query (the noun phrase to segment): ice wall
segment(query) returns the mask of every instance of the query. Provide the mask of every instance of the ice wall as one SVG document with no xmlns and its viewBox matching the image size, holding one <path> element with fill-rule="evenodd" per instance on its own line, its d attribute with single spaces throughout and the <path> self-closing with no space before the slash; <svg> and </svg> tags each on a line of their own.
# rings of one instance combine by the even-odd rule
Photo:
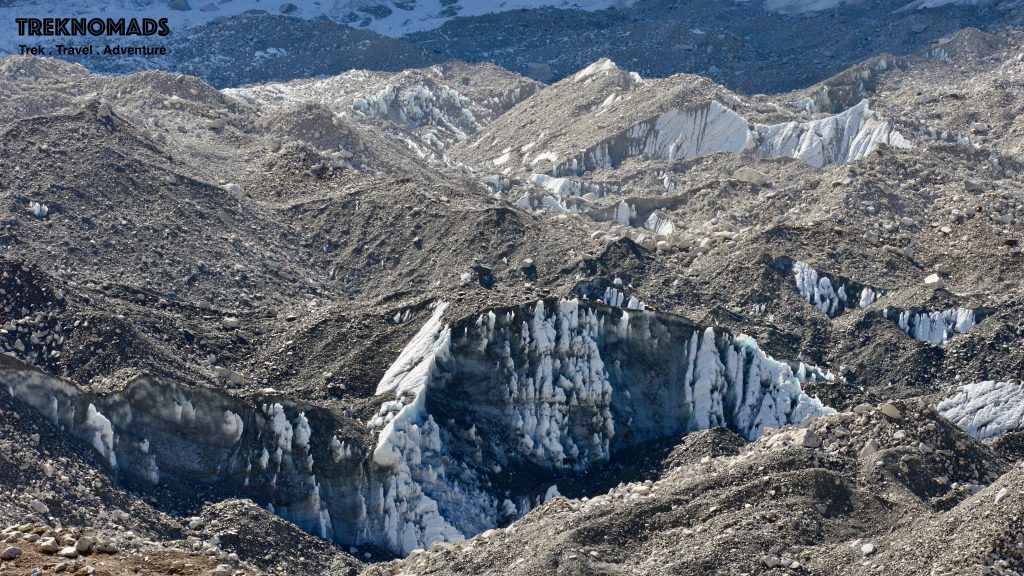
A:
<svg viewBox="0 0 1024 576">
<path fill-rule="evenodd" d="M 666 435 L 675 435 L 715 426 L 728 426 L 751 440 L 760 436 L 765 426 L 778 427 L 831 411 L 803 393 L 790 366 L 766 356 L 753 339 L 710 328 L 702 328 L 681 317 L 649 311 L 617 309 L 593 302 L 575 301 L 542 301 L 521 307 L 489 312 L 472 321 L 454 325 L 451 346 L 454 372 L 441 391 L 430 390 L 427 405 L 431 413 L 457 416 L 469 408 L 464 398 L 490 407 L 485 411 L 475 410 L 473 423 L 477 430 L 487 430 L 487 438 L 502 437 L 521 457 L 543 468 L 580 471 L 622 449 Z"/>
<path fill-rule="evenodd" d="M 792 263 L 792 271 L 798 292 L 803 299 L 831 318 L 835 318 L 850 308 L 866 308 L 886 294 L 884 290 L 865 286 L 840 278 L 832 278 L 816 270 L 804 262 L 796 261 Z"/>
<path fill-rule="evenodd" d="M 581 174 L 601 168 L 611 168 L 632 157 L 656 160 L 693 159 L 721 152 L 742 153 L 761 158 L 793 157 L 818 167 L 852 162 L 871 153 L 881 144 L 904 148 L 910 147 L 912 143 L 869 108 L 868 101 L 864 100 L 839 114 L 805 122 L 790 122 L 772 125 L 752 124 L 736 112 L 715 101 L 691 108 L 669 110 L 637 124 L 587 149 L 557 165 L 550 173 L 557 177 Z"/>
<path fill-rule="evenodd" d="M 616 277 L 612 281 L 605 278 L 581 281 L 574 287 L 573 293 L 581 298 L 600 302 L 612 307 L 639 310 L 646 309 L 646 303 L 641 300 L 632 292 L 631 287 L 626 285 L 621 278 Z"/>
<path fill-rule="evenodd" d="M 754 440 L 767 427 L 779 427 L 832 411 L 800 390 L 800 381 L 818 377 L 802 365 L 797 375 L 789 364 L 768 358 L 752 339 L 696 325 L 680 317 L 655 312 L 626 310 L 586 301 L 541 300 L 524 306 L 492 310 L 441 328 L 436 313 L 403 351 L 378 390 L 391 394 L 368 426 L 381 429 L 373 455 L 375 465 L 392 470 L 397 493 L 389 526 L 396 527 L 401 540 L 387 540 L 388 547 L 405 551 L 439 540 L 458 540 L 528 511 L 531 501 L 505 487 L 511 484 L 541 485 L 560 474 L 585 472 L 593 465 L 607 461 L 618 451 L 656 438 L 725 425 Z"/>
<path fill-rule="evenodd" d="M 793 157 L 817 167 L 836 164 L 846 164 L 872 153 L 880 143 L 903 148 L 910 148 L 910 143 L 886 121 L 882 120 L 869 108 L 867 99 L 862 101 L 844 112 L 817 120 L 805 122 L 792 122 L 768 126 L 755 125 L 753 155 L 761 158 L 782 157 Z"/>
<path fill-rule="evenodd" d="M 239 399 L 213 389 L 187 388 L 145 377 L 131 381 L 122 391 L 102 396 L 82 391 L 71 384 L 26 367 L 0 369 L 0 389 L 31 406 L 60 428 L 94 448 L 116 477 L 133 478 L 187 490 L 198 482 L 212 487 L 211 493 L 250 498 L 310 533 L 344 544 L 387 543 L 391 534 L 387 513 L 397 491 L 390 470 L 377 470 L 357 438 L 351 438 L 351 426 L 324 409 L 275 398 Z"/>
<path fill-rule="evenodd" d="M 456 90 L 442 84 L 422 81 L 411 85 L 389 84 L 375 93 L 353 100 L 353 110 L 361 114 L 391 121 L 409 128 L 419 128 L 425 126 L 432 126 L 448 131 L 458 140 L 462 140 L 479 130 L 482 126 L 472 112 L 472 103 Z"/>
<path fill-rule="evenodd" d="M 954 336 L 968 331 L 985 318 L 988 312 L 965 308 L 954 308 L 938 311 L 933 311 L 914 309 L 901 311 L 887 309 L 883 310 L 883 316 L 894 320 L 902 330 L 915 339 L 924 341 L 936 346 L 944 347 L 947 341 Z"/>
</svg>

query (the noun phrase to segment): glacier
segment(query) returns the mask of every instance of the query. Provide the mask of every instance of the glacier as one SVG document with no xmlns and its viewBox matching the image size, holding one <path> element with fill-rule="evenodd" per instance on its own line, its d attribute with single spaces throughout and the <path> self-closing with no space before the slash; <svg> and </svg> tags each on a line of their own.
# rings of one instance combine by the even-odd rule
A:
<svg viewBox="0 0 1024 576">
<path fill-rule="evenodd" d="M 488 312 L 454 324 L 431 360 L 433 368 L 416 372 L 425 382 L 405 388 L 422 391 L 401 412 L 462 420 L 479 435 L 486 430 L 488 439 L 502 437 L 523 458 L 546 469 L 583 471 L 595 462 L 606 460 L 617 450 L 655 438 L 717 426 L 731 426 L 750 440 L 759 437 L 765 426 L 778 427 L 831 411 L 803 393 L 789 364 L 771 359 L 747 336 L 734 336 L 722 330 L 700 327 L 681 317 L 644 310 L 627 310 L 581 300 L 540 300 L 533 304 Z M 382 434 L 375 453 L 391 453 L 390 436 Z M 450 436 L 466 439 L 465 430 Z"/>
<path fill-rule="evenodd" d="M 94 448 L 116 477 L 137 478 L 156 484 L 201 483 L 215 487 L 217 493 L 250 498 L 312 534 L 346 545 L 375 544 L 404 555 L 437 542 L 456 542 L 515 519 L 543 501 L 559 476 L 586 473 L 639 443 L 723 425 L 754 441 L 768 427 L 777 428 L 834 411 L 802 391 L 801 382 L 828 381 L 818 370 L 773 359 L 750 337 L 696 324 L 680 316 L 648 310 L 626 309 L 592 301 L 550 299 L 497 309 L 446 322 L 447 304 L 439 303 L 378 382 L 379 411 L 363 424 L 319 407 L 273 395 L 241 399 L 215 389 L 185 387 L 146 376 L 136 378 L 119 391 L 101 396 L 22 364 L 0 369 L 0 389 L 28 404 L 57 425 Z M 608 300 L 629 306 L 619 294 L 606 291 Z"/>
<path fill-rule="evenodd" d="M 366 28 L 384 36 L 401 37 L 408 34 L 436 29 L 456 17 L 476 16 L 517 10 L 550 7 L 593 11 L 631 6 L 636 0 L 506 0 L 500 3 L 460 0 L 339 0 L 324 2 L 317 0 L 290 0 L 295 9 L 289 11 L 288 16 L 311 20 L 325 18 L 357 28 Z M 113 14 L 127 18 L 167 18 L 171 29 L 176 33 L 207 24 L 220 18 L 237 16 L 256 11 L 279 13 L 281 4 L 268 5 L 257 0 L 220 0 L 212 10 L 192 9 L 178 10 L 169 8 L 167 2 L 152 2 L 145 0 L 34 0 L 21 2 L 7 2 L 0 4 L 0 15 L 13 23 L 15 17 L 51 17 L 57 13 L 82 18 L 106 18 Z M 17 35 L 0 36 L 0 49 L 10 53 L 17 53 Z"/>
</svg>

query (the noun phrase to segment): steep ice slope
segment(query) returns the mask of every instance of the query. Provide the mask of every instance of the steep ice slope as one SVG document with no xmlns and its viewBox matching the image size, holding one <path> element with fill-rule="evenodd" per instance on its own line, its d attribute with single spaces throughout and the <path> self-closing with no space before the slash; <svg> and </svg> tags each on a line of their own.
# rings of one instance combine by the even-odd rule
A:
<svg viewBox="0 0 1024 576">
<path fill-rule="evenodd" d="M 478 166 L 480 170 L 555 177 L 577 176 L 599 169 L 616 168 L 628 159 L 655 160 L 689 160 L 722 152 L 741 153 L 760 158 L 792 157 L 817 167 L 851 162 L 867 155 L 883 144 L 905 149 L 912 143 L 863 101 L 837 114 L 812 118 L 783 111 L 778 106 L 755 105 L 702 78 L 680 75 L 664 79 L 645 79 L 620 69 L 607 59 L 603 59 L 528 99 L 494 121 L 486 130 L 454 151 L 455 157 Z M 560 184 L 534 176 L 530 177 L 547 188 Z"/>
<path fill-rule="evenodd" d="M 1024 429 L 1024 386 L 1015 382 L 984 381 L 964 386 L 960 392 L 938 403 L 938 409 L 941 414 L 963 428 L 975 438 L 985 441 L 994 440 L 1006 433 Z"/>
<path fill-rule="evenodd" d="M 682 107 L 688 102 L 706 100 L 725 90 L 707 79 L 689 75 L 678 75 L 671 78 L 647 80 L 634 73 L 621 69 L 608 59 L 601 59 L 576 74 L 546 88 L 499 117 L 481 134 L 458 147 L 455 156 L 461 160 L 506 173 L 513 171 L 546 173 L 570 154 L 562 140 L 572 140 L 576 148 L 606 138 L 665 110 Z"/>
<path fill-rule="evenodd" d="M 734 111 L 715 101 L 692 108 L 670 110 L 630 127 L 626 131 L 603 141 L 555 166 L 551 171 L 554 176 L 577 175 L 600 168 L 611 168 L 632 157 L 654 160 L 694 159 L 720 152 L 744 153 L 760 158 L 793 157 L 818 167 L 852 162 L 872 152 L 881 144 L 904 148 L 911 147 L 910 141 L 871 111 L 866 100 L 836 115 L 805 122 L 794 121 L 770 125 L 751 123 Z"/>
</svg>

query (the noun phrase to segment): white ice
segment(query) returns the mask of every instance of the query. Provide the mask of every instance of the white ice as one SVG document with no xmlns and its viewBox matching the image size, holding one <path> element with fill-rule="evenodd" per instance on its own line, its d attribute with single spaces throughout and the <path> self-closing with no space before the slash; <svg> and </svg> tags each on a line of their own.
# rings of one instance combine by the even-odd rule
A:
<svg viewBox="0 0 1024 576">
<path fill-rule="evenodd" d="M 984 441 L 991 441 L 1008 432 L 1020 431 L 1024 426 L 1024 384 L 1013 382 L 984 381 L 963 386 L 958 393 L 940 402 L 936 408 L 941 414 L 964 429 L 974 438 Z"/>
</svg>

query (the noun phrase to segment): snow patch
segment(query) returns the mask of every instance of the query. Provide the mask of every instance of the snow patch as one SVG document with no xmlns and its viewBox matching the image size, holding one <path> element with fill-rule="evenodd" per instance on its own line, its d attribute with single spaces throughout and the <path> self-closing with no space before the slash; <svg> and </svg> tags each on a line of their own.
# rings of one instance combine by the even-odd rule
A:
<svg viewBox="0 0 1024 576">
<path fill-rule="evenodd" d="M 614 71 L 619 69 L 614 62 L 607 58 L 602 58 L 588 66 L 574 75 L 573 80 L 575 82 L 580 82 L 596 75 L 602 72 L 607 72 Z"/>
</svg>

